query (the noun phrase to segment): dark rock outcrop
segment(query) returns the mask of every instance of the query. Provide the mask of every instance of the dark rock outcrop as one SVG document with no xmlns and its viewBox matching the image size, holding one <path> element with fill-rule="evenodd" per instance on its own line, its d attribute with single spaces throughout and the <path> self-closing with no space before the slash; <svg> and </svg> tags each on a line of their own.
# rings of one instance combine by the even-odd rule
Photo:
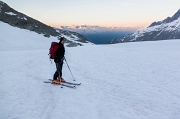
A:
<svg viewBox="0 0 180 119">
<path fill-rule="evenodd" d="M 47 37 L 53 36 L 58 38 L 62 36 L 66 36 L 72 39 L 73 39 L 74 36 L 76 42 L 70 41 L 67 39 L 70 44 L 68 45 L 71 46 L 76 46 L 81 44 L 82 45 L 81 43 L 85 43 L 90 42 L 89 40 L 82 35 L 74 32 L 66 31 L 62 31 L 61 29 L 55 28 L 54 28 L 43 23 L 28 16 L 15 10 L 9 6 L 5 3 L 1 1 L 0 2 L 0 21 L 7 23 L 15 27 L 22 28 L 20 29 L 25 29 L 36 32 L 39 34 L 43 34 L 46 38 Z M 79 43 L 77 43 L 78 40 Z"/>
</svg>

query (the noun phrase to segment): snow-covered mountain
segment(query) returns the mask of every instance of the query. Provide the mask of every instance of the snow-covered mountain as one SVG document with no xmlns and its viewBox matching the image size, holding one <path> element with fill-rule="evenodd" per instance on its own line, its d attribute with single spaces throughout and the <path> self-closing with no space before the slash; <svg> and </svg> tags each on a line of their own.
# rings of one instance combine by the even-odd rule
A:
<svg viewBox="0 0 180 119">
<path fill-rule="evenodd" d="M 61 26 L 60 29 L 64 30 L 62 31 L 66 30 L 79 33 L 83 35 L 89 39 L 91 41 L 97 44 L 102 44 L 107 42 L 120 36 L 123 36 L 134 32 L 136 28 L 132 27 L 128 26 L 130 27 L 108 27 L 98 26 L 82 25 L 72 25 L 70 26 Z"/>
<path fill-rule="evenodd" d="M 1 1 L 0 2 L 0 21 L 7 23 L 15 27 L 22 28 L 20 29 L 25 29 L 36 32 L 45 36 L 46 37 L 48 37 L 53 36 L 58 38 L 62 36 L 66 37 L 67 38 L 67 42 L 69 42 L 69 46 L 73 46 L 82 45 L 82 43 L 86 43 L 90 42 L 87 38 L 82 35 L 78 33 L 65 30 L 64 31 L 60 30 L 62 29 L 54 28 L 43 23 L 28 16 L 15 10 L 9 6 L 5 3 Z M 74 38 L 74 41 L 71 39 Z M 69 39 L 70 37 L 71 41 Z"/>
<path fill-rule="evenodd" d="M 125 31 L 133 31 L 137 28 L 131 27 L 109 27 L 97 26 L 83 25 L 73 25 L 69 26 L 61 26 L 60 29 L 65 30 L 73 31 L 76 32 L 84 34 L 89 34 L 100 33 L 104 32 L 104 33 L 108 32 L 112 32 Z M 132 30 L 129 30 L 130 29 Z"/>
<path fill-rule="evenodd" d="M 66 51 L 65 56 L 69 65 L 64 62 L 63 69 L 63 77 L 66 81 L 73 82 L 73 78 L 68 68 L 69 66 L 73 75 L 77 83 L 81 82 L 82 84 L 75 89 L 71 89 L 66 87 L 62 88 L 58 85 L 54 85 L 47 83 L 43 83 L 53 76 L 55 69 L 55 64 L 50 62 L 48 56 L 49 48 L 51 41 L 57 40 L 56 36 L 48 38 L 40 34 L 23 29 L 13 27 L 6 23 L 0 22 L 0 105 L 0 119 L 180 119 L 180 92 L 180 46 L 179 48 L 180 40 L 173 40 L 154 42 L 142 42 L 121 44 L 101 45 L 93 45 L 85 43 L 85 45 L 81 47 L 65 47 Z"/>
<path fill-rule="evenodd" d="M 154 22 L 148 27 L 141 30 L 139 30 L 131 34 L 129 34 L 123 37 L 120 37 L 109 42 L 107 43 L 117 43 L 128 42 L 145 41 L 150 41 L 161 40 L 176 39 L 180 39 L 180 10 L 179 10 L 171 17 L 169 17 L 164 20 L 156 22 Z"/>
</svg>

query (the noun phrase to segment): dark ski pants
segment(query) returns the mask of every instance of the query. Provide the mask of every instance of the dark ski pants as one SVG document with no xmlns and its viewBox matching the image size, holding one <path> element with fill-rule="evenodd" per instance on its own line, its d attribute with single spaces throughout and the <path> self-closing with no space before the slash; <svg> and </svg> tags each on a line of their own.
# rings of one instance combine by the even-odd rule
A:
<svg viewBox="0 0 180 119">
<path fill-rule="evenodd" d="M 55 63 L 56 67 L 56 70 L 54 74 L 53 79 L 57 80 L 58 77 L 62 77 L 62 72 L 63 62 L 59 62 L 61 63 Z"/>
</svg>

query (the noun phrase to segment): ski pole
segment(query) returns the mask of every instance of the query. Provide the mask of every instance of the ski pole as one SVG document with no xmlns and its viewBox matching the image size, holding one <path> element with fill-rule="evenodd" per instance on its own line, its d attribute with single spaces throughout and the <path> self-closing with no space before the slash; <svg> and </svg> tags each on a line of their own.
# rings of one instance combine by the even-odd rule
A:
<svg viewBox="0 0 180 119">
<path fill-rule="evenodd" d="M 72 73 L 68 64 L 66 60 L 66 57 L 65 59 L 66 63 L 71 74 L 74 80 L 75 82 L 75 80 Z"/>
</svg>

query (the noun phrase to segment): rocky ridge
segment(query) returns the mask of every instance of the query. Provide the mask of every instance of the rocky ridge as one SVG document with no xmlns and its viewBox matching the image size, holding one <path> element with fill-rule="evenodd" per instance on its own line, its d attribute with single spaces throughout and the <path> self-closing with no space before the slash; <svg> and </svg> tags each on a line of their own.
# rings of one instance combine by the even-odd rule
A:
<svg viewBox="0 0 180 119">
<path fill-rule="evenodd" d="M 168 17 L 162 21 L 154 22 L 148 27 L 141 30 L 139 30 L 131 34 L 125 35 L 127 36 L 120 37 L 109 42 L 108 42 L 109 44 L 118 43 L 130 42 L 143 41 L 150 41 L 163 40 L 176 39 L 180 39 L 180 10 L 178 10 L 172 17 Z"/>
<path fill-rule="evenodd" d="M 10 24 L 12 26 L 17 27 L 23 29 L 25 29 L 36 32 L 39 34 L 43 34 L 46 38 L 47 37 L 53 36 L 58 38 L 63 36 L 64 37 L 67 39 L 68 45 L 68 46 L 72 47 L 74 46 L 83 45 L 83 43 L 88 43 L 90 42 L 87 38 L 80 34 L 75 32 L 67 31 L 62 30 L 57 28 L 54 28 L 43 23 L 28 16 L 15 10 L 9 6 L 5 3 L 1 1 L 0 2 L 0 21 Z"/>
</svg>

